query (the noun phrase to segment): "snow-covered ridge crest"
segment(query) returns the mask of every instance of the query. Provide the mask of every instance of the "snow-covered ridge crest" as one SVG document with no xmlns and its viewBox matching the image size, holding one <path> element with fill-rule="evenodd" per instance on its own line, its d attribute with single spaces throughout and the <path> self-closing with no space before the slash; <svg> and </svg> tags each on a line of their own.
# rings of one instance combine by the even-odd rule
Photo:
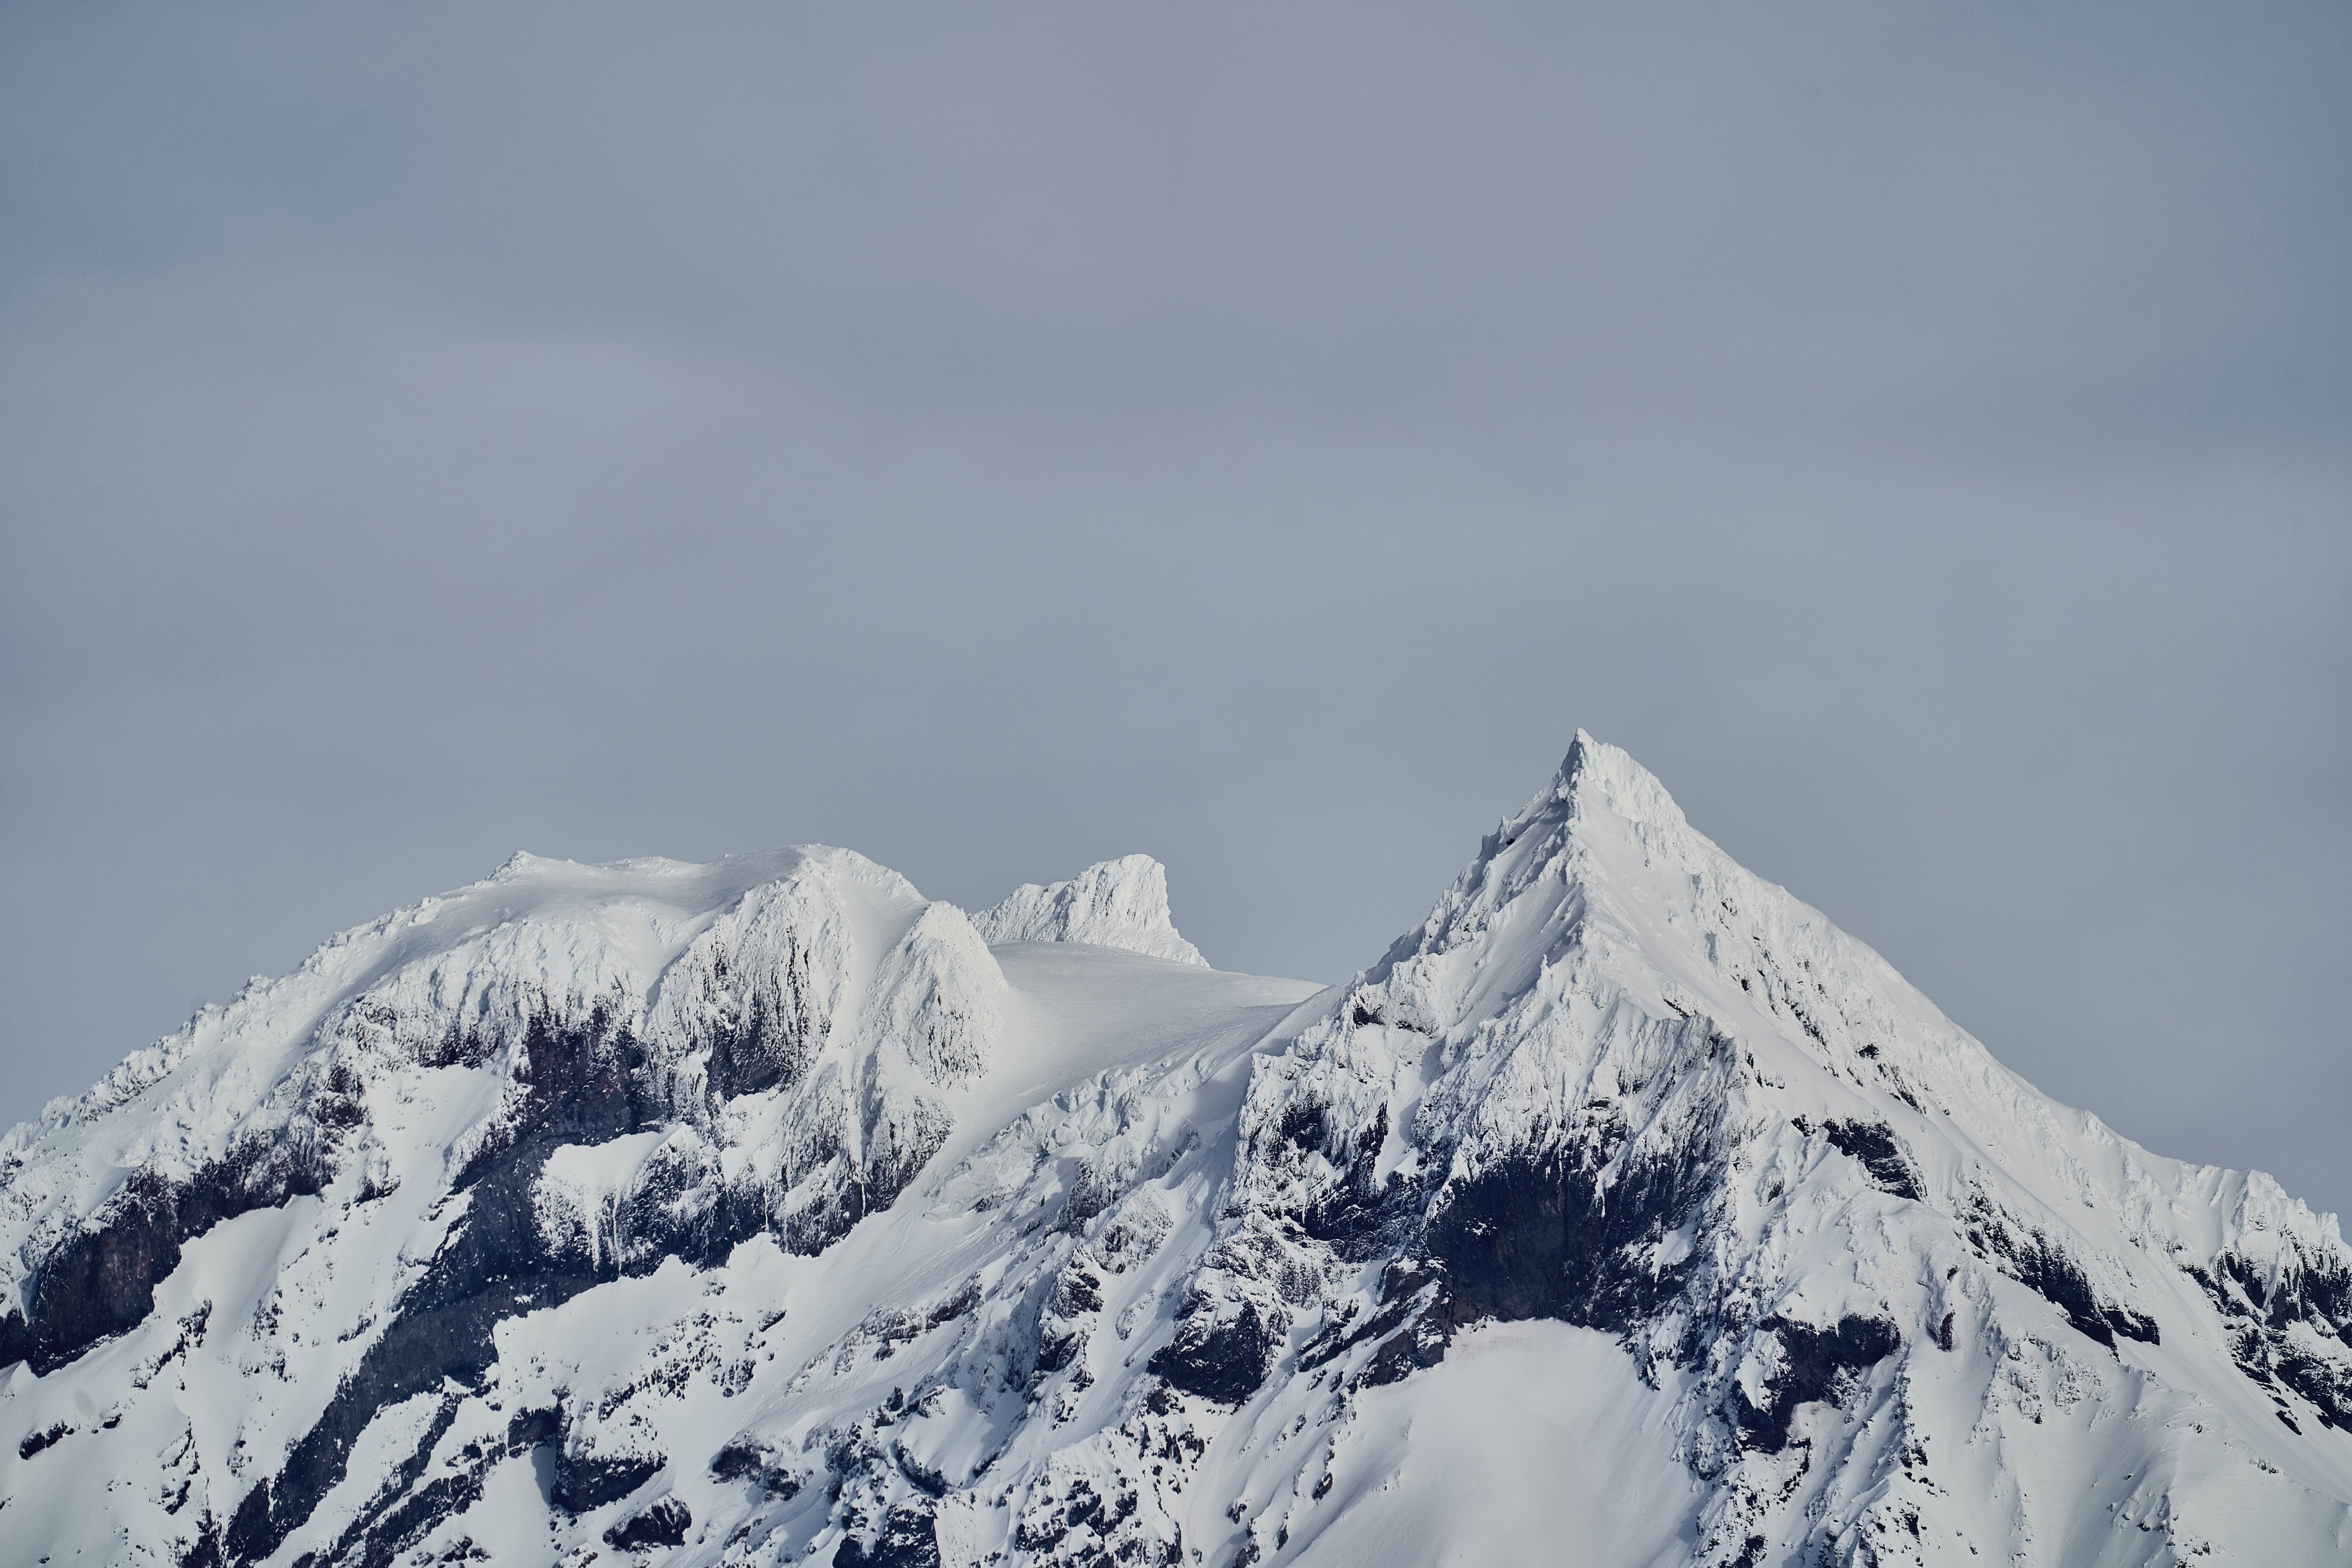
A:
<svg viewBox="0 0 2352 1568">
<path fill-rule="evenodd" d="M 1093 865 L 1072 879 L 1045 885 L 1024 884 L 1000 903 L 971 917 L 975 926 L 990 943 L 1019 942 L 1073 942 L 1106 946 L 1206 967 L 1206 960 L 1174 927 L 1169 908 L 1164 867 L 1150 857 L 1139 854 Z"/>
<path fill-rule="evenodd" d="M 818 847 L 691 864 L 649 858 L 593 867 L 518 855 L 488 879 L 336 936 L 283 981 L 257 983 L 120 1068 L 92 1091 L 0 1138 L 0 1336 L 46 1360 L 142 1313 L 148 1268 L 167 1265 L 186 1236 L 224 1215 L 352 1183 L 365 1194 L 407 1183 L 464 1181 L 550 1136 L 590 1142 L 658 1122 L 677 1124 L 657 1178 L 676 1225 L 641 1228 L 648 1246 L 674 1241 L 678 1224 L 711 1238 L 732 1226 L 772 1224 L 794 1245 L 817 1246 L 910 1180 L 954 1123 L 946 1096 L 985 1071 L 1001 1023 L 1002 973 L 960 910 L 925 900 L 903 878 L 852 852 Z M 134 1264 L 117 1258 L 126 1203 L 140 1212 Z M 421 1102 L 435 1110 L 421 1121 L 391 1109 Z M 635 1203 L 634 1188 L 598 1199 Z"/>
</svg>

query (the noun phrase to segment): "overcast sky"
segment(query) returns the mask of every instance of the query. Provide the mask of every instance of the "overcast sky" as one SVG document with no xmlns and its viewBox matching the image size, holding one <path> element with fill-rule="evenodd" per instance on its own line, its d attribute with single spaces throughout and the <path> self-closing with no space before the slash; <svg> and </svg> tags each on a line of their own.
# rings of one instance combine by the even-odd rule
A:
<svg viewBox="0 0 2352 1568">
<path fill-rule="evenodd" d="M 9 5 L 0 18 L 0 1122 L 19 1118 L 340 928 L 488 873 L 514 848 L 584 859 L 844 843 L 969 906 L 1136 849 L 1166 861 L 1179 922 L 1219 966 L 1334 980 L 1377 958 L 1586 726 L 1656 770 L 1704 832 L 1878 948 L 2012 1067 L 2165 1153 L 2271 1169 L 2320 1207 L 2352 1210 L 2352 1033 L 2343 1001 L 2352 899 L 2352 7 L 2320 4 L 1161 5 Z"/>
</svg>

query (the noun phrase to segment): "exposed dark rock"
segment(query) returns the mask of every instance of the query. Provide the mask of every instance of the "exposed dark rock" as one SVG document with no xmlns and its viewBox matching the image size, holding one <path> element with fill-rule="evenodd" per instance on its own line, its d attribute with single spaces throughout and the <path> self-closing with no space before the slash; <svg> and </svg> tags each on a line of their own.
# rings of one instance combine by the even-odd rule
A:
<svg viewBox="0 0 2352 1568">
<path fill-rule="evenodd" d="M 887 1211 L 946 1140 L 950 1125 L 945 1119 L 918 1130 L 914 1144 L 893 1152 L 889 1159 L 870 1163 L 844 1181 L 819 1187 L 814 1201 L 770 1219 L 762 1213 L 756 1223 L 739 1223 L 730 1235 L 737 1240 L 765 1228 L 772 1228 L 787 1251 L 814 1257 L 844 1237 L 866 1216 Z M 813 1166 L 845 1153 L 836 1138 L 825 1133 L 812 1163 Z M 870 1106 L 865 1138 L 869 1150 L 875 1146 L 877 1111 Z"/>
<path fill-rule="evenodd" d="M 1227 1404 L 1239 1405 L 1257 1390 L 1267 1374 L 1279 1336 L 1262 1319 L 1255 1304 L 1244 1303 L 1237 1314 L 1221 1321 L 1206 1310 L 1193 1313 L 1180 1327 L 1176 1337 L 1150 1358 L 1149 1370 L 1181 1390 Z"/>
<path fill-rule="evenodd" d="M 1376 1178 L 1377 1163 L 1391 1129 L 1385 1104 L 1349 1147 L 1339 1152 L 1347 1165 L 1344 1183 L 1312 1205 L 1299 1217 L 1301 1227 L 1309 1237 L 1328 1244 L 1344 1261 L 1360 1262 L 1393 1249 L 1408 1239 L 1420 1216 L 1423 1190 L 1419 1180 L 1392 1175 L 1384 1183 Z"/>
<path fill-rule="evenodd" d="M 465 1217 L 400 1304 L 399 1314 L 362 1359 L 312 1428 L 296 1443 L 280 1472 L 247 1494 L 231 1517 L 226 1540 L 227 1562 L 240 1564 L 268 1557 L 345 1476 L 350 1450 L 379 1409 L 452 1383 L 476 1388 L 495 1357 L 492 1329 L 502 1319 L 558 1304 L 598 1282 L 594 1274 L 569 1271 L 545 1254 L 533 1217 L 530 1193 L 548 1155 L 563 1142 L 600 1142 L 638 1129 L 650 1105 L 630 1079 L 644 1056 L 627 1037 L 567 1032 L 536 1020 L 527 1032 L 516 1077 L 529 1086 L 516 1133 L 488 1148 L 470 1163 L 457 1184 L 473 1194 Z M 398 1495 L 380 1495 L 346 1534 L 363 1533 L 397 1505 Z"/>
<path fill-rule="evenodd" d="M 194 1540 L 178 1559 L 178 1568 L 221 1568 L 224 1563 L 216 1521 L 207 1513 L 200 1524 Z M 298 1564 L 298 1568 L 309 1568 L 307 1563 Z"/>
<path fill-rule="evenodd" d="M 2152 1319 L 2124 1307 L 2100 1300 L 2084 1271 L 2056 1241 L 2038 1231 L 2015 1229 L 1979 1193 L 1972 1201 L 1968 1216 L 1968 1240 L 1982 1253 L 2003 1265 L 2010 1275 L 2059 1308 L 2077 1331 L 2112 1350 L 2117 1334 L 2148 1344 L 2161 1342 L 2158 1327 Z"/>
<path fill-rule="evenodd" d="M 2352 1356 L 2336 1356 L 2326 1348 L 2329 1339 L 2352 1346 L 2352 1323 L 2335 1315 L 2352 1312 L 2352 1272 L 2330 1268 L 2313 1268 L 2294 1257 L 2273 1276 L 2242 1258 L 2226 1253 L 2216 1258 L 2213 1271 L 2185 1262 L 2180 1267 L 2211 1299 L 2231 1328 L 2233 1360 L 2256 1384 L 2290 1390 L 2308 1402 L 2322 1424 L 2352 1432 Z M 2298 1323 L 2307 1327 L 2321 1342 L 2316 1349 L 2290 1332 Z"/>
<path fill-rule="evenodd" d="M 2279 1382 L 2306 1399 L 2324 1426 L 2352 1431 L 2352 1365 L 2310 1354 L 2278 1334 L 2271 1346 L 2271 1368 Z"/>
<path fill-rule="evenodd" d="M 1874 1122 L 1827 1122 L 1821 1131 L 1831 1145 L 1862 1163 L 1875 1186 L 1894 1195 L 1916 1202 L 1925 1201 L 1919 1176 L 1906 1147 L 1890 1128 Z"/>
<path fill-rule="evenodd" d="M 1103 1306 L 1100 1279 L 1084 1267 L 1065 1267 L 1057 1276 L 1050 1305 L 1057 1314 L 1067 1317 L 1099 1311 Z"/>
<path fill-rule="evenodd" d="M 509 1420 L 507 1443 L 510 1451 L 527 1450 L 560 1436 L 562 1425 L 562 1411 L 559 1408 L 520 1411 Z"/>
<path fill-rule="evenodd" d="M 709 1466 L 710 1473 L 719 1479 L 736 1479 L 758 1473 L 766 1465 L 766 1454 L 762 1446 L 740 1438 L 723 1447 L 714 1455 Z"/>
<path fill-rule="evenodd" d="M 1365 1386 L 1380 1386 L 1401 1380 L 1414 1372 L 1434 1366 L 1443 1360 L 1455 1329 L 1462 1326 L 1454 1321 L 1451 1302 L 1443 1299 L 1429 1310 L 1413 1317 L 1411 1322 L 1382 1342 L 1364 1370 L 1362 1380 Z"/>
<path fill-rule="evenodd" d="M 20 1459 L 27 1460 L 71 1434 L 74 1428 L 60 1421 L 44 1431 L 29 1435 L 21 1441 L 19 1447 Z"/>
<path fill-rule="evenodd" d="M 893 1451 L 892 1457 L 898 1472 L 919 1489 L 935 1500 L 944 1498 L 952 1488 L 943 1471 L 924 1465 L 902 1447 Z"/>
<path fill-rule="evenodd" d="M 331 1561 L 361 1568 L 391 1568 L 404 1550 L 445 1517 L 467 1508 L 482 1496 L 483 1477 L 478 1468 L 439 1477 L 405 1493 L 396 1506 L 373 1519 L 362 1542 L 354 1542 L 348 1531 L 338 1542 Z M 402 1478 L 404 1487 L 411 1485 L 415 1478 L 411 1474 Z"/>
<path fill-rule="evenodd" d="M 722 1447 L 710 1463 L 711 1473 L 719 1479 L 755 1479 L 768 1496 L 787 1501 L 798 1494 L 805 1483 L 803 1477 L 785 1468 L 778 1458 L 764 1447 L 746 1439 L 739 1439 Z"/>
<path fill-rule="evenodd" d="M 1040 1319 L 1034 1368 L 1039 1374 L 1048 1374 L 1061 1371 L 1070 1364 L 1085 1343 L 1087 1335 L 1066 1326 L 1058 1326 Z"/>
<path fill-rule="evenodd" d="M 636 1456 L 611 1458 L 567 1455 L 558 1460 L 550 1497 L 558 1506 L 577 1516 L 628 1496 L 661 1471 L 667 1461 L 660 1457 Z"/>
<path fill-rule="evenodd" d="M 811 973 L 811 955 L 803 934 L 793 931 L 782 965 L 761 965 L 755 973 L 737 974 L 723 950 L 714 957 L 715 978 L 722 987 L 740 984 L 747 994 L 747 1005 L 735 1027 L 718 1034 L 709 1040 L 709 1085 L 713 1097 L 721 1100 L 795 1082 L 824 1039 L 827 1018 Z"/>
<path fill-rule="evenodd" d="M 513 1077 L 524 1094 L 506 1120 L 507 1135 L 488 1141 L 453 1183 L 453 1191 L 463 1191 L 516 1165 L 517 1147 L 535 1141 L 550 1148 L 565 1143 L 597 1143 L 638 1130 L 657 1119 L 660 1109 L 642 1078 L 646 1052 L 625 1028 L 615 1031 L 604 1009 L 597 1009 L 585 1030 L 562 1028 L 545 1017 L 534 1017 L 526 1027 Z"/>
<path fill-rule="evenodd" d="M 1321 1104 L 1310 1101 L 1293 1102 L 1286 1108 L 1276 1129 L 1277 1136 L 1286 1143 L 1301 1152 L 1320 1152 L 1327 1148 L 1328 1138 L 1325 1109 Z"/>
<path fill-rule="evenodd" d="M 1378 1348 L 1360 1376 L 1367 1387 L 1387 1384 L 1441 1361 L 1454 1331 L 1462 1325 L 1457 1317 L 1460 1303 L 1443 1289 L 1443 1266 L 1424 1261 L 1391 1263 L 1382 1272 L 1381 1305 L 1360 1321 L 1344 1317 L 1307 1343 L 1299 1353 L 1299 1368 L 1308 1371 L 1339 1358 L 1358 1344 L 1379 1341 Z"/>
<path fill-rule="evenodd" d="M 1066 1489 L 1034 1496 L 1014 1526 L 1013 1547 L 1036 1561 L 1077 1568 L 1107 1568 L 1115 1563 L 1178 1563 L 1183 1557 L 1173 1542 L 1151 1542 L 1123 1528 L 1136 1516 L 1141 1498 L 1134 1489 L 1116 1486 L 1108 1495 L 1084 1477 L 1070 1479 Z"/>
<path fill-rule="evenodd" d="M 932 1517 L 929 1510 L 902 1506 L 892 1509 L 870 1547 L 854 1534 L 844 1539 L 832 1558 L 833 1568 L 940 1568 L 940 1559 Z"/>
<path fill-rule="evenodd" d="M 1075 1232 L 1082 1230 L 1087 1222 L 1108 1207 L 1118 1195 L 1111 1183 L 1091 1160 L 1078 1160 L 1065 1196 L 1061 1218 L 1062 1228 Z"/>
<path fill-rule="evenodd" d="M 1381 1305 L 1363 1322 L 1338 1324 L 1302 1351 L 1301 1366 L 1311 1368 L 1370 1340 L 1381 1342 L 1361 1376 L 1370 1385 L 1391 1382 L 1440 1361 L 1457 1330 L 1480 1321 L 1549 1318 L 1621 1333 L 1680 1291 L 1687 1266 L 1652 1267 L 1640 1254 L 1694 1217 L 1709 1186 L 1706 1170 L 1692 1161 L 1655 1160 L 1620 1163 L 1605 1187 L 1600 1176 L 1624 1142 L 1624 1128 L 1613 1121 L 1589 1128 L 1585 1142 L 1496 1163 L 1470 1180 L 1449 1183 L 1412 1250 L 1383 1270 Z M 1369 1173 L 1387 1132 L 1384 1114 L 1361 1138 L 1345 1196 L 1319 1206 L 1304 1227 L 1318 1239 L 1360 1235 L 1374 1241 L 1366 1253 L 1396 1249 L 1398 1233 L 1415 1227 L 1418 1184 L 1392 1182 L 1393 1193 L 1373 1189 Z"/>
<path fill-rule="evenodd" d="M 604 1531 L 603 1538 L 607 1544 L 622 1550 L 641 1551 L 659 1546 L 681 1546 L 693 1520 L 686 1503 L 672 1496 L 658 1500 L 623 1523 Z"/>
<path fill-rule="evenodd" d="M 363 1506 L 325 1554 L 325 1562 L 365 1568 L 385 1568 L 404 1547 L 451 1509 L 471 1501 L 480 1494 L 478 1472 L 441 1477 L 412 1492 L 434 1449 L 455 1416 L 458 1400 L 446 1397 L 408 1455 L 384 1478 L 368 1504 Z M 226 1540 L 229 1562 L 237 1562 L 237 1542 L 235 1520 Z M 249 1506 L 261 1489 L 245 1500 Z"/>
<path fill-rule="evenodd" d="M 1900 1348 L 1901 1339 L 1893 1324 L 1875 1319 L 1849 1316 L 1826 1331 L 1774 1318 L 1761 1326 L 1778 1334 L 1786 1363 L 1769 1386 L 1769 1402 L 1759 1409 L 1742 1393 L 1735 1416 L 1747 1446 L 1774 1453 L 1787 1447 L 1790 1424 L 1798 1407 L 1807 1403 L 1838 1400 L 1875 1365 Z"/>
<path fill-rule="evenodd" d="M 185 1184 L 173 1184 L 148 1169 L 135 1172 L 92 1225 L 70 1237 L 39 1263 L 28 1297 L 29 1321 L 14 1316 L 0 1331 L 0 1365 L 22 1358 L 45 1376 L 93 1344 L 133 1328 L 152 1311 L 152 1289 L 177 1267 L 183 1245 L 223 1220 L 320 1191 L 332 1175 L 329 1148 L 314 1137 L 254 1140 Z"/>
<path fill-rule="evenodd" d="M 2309 1259 L 2296 1253 L 2278 1271 L 2275 1281 L 2267 1280 L 2262 1271 L 2232 1255 L 2224 1255 L 2224 1263 L 2241 1281 L 2250 1285 L 2261 1279 L 2267 1287 L 2262 1304 L 2269 1326 L 2282 1329 L 2294 1322 L 2306 1322 L 2324 1336 L 2333 1335 L 2352 1347 L 2352 1268 L 2332 1261 Z"/>
<path fill-rule="evenodd" d="M 1632 1164 L 1605 1188 L 1573 1150 L 1506 1162 L 1447 1187 L 1423 1244 L 1444 1268 L 1454 1321 L 1550 1318 L 1620 1332 L 1680 1291 L 1685 1265 L 1654 1269 L 1627 1254 L 1677 1229 L 1692 1216 L 1708 1187 L 1702 1171 L 1684 1162 L 1661 1161 Z"/>
</svg>

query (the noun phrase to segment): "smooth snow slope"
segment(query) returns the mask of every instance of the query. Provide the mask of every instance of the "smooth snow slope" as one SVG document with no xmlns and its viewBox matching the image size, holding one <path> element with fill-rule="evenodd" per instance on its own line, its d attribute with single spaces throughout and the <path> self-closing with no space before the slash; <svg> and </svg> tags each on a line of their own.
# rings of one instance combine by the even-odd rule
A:
<svg viewBox="0 0 2352 1568">
<path fill-rule="evenodd" d="M 1139 856 L 1016 895 L 974 921 L 844 850 L 594 868 L 520 858 L 488 881 L 346 934 L 0 1142 L 0 1541 L 27 1559 L 204 1563 L 2314 1563 L 2352 1561 L 2352 1250 L 2265 1177 L 2165 1161 L 2031 1089 L 1863 946 L 1720 854 L 1629 757 L 1580 734 L 1557 780 L 1496 831 L 1425 922 L 1347 985 L 1329 988 L 1211 972 L 1169 923 L 1160 868 Z"/>
</svg>

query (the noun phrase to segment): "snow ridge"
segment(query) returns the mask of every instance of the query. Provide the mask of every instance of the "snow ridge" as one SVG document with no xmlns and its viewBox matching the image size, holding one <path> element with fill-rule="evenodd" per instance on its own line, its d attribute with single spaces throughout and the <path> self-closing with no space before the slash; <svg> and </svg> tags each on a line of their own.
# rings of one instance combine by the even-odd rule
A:
<svg viewBox="0 0 2352 1568">
<path fill-rule="evenodd" d="M 998 904 L 971 917 L 975 927 L 990 943 L 1022 942 L 1074 942 L 1106 946 L 1204 967 L 1207 961 L 1176 931 L 1169 910 L 1164 867 L 1149 856 L 1132 855 L 1091 866 L 1074 879 L 1046 885 L 1024 884 Z"/>
</svg>

